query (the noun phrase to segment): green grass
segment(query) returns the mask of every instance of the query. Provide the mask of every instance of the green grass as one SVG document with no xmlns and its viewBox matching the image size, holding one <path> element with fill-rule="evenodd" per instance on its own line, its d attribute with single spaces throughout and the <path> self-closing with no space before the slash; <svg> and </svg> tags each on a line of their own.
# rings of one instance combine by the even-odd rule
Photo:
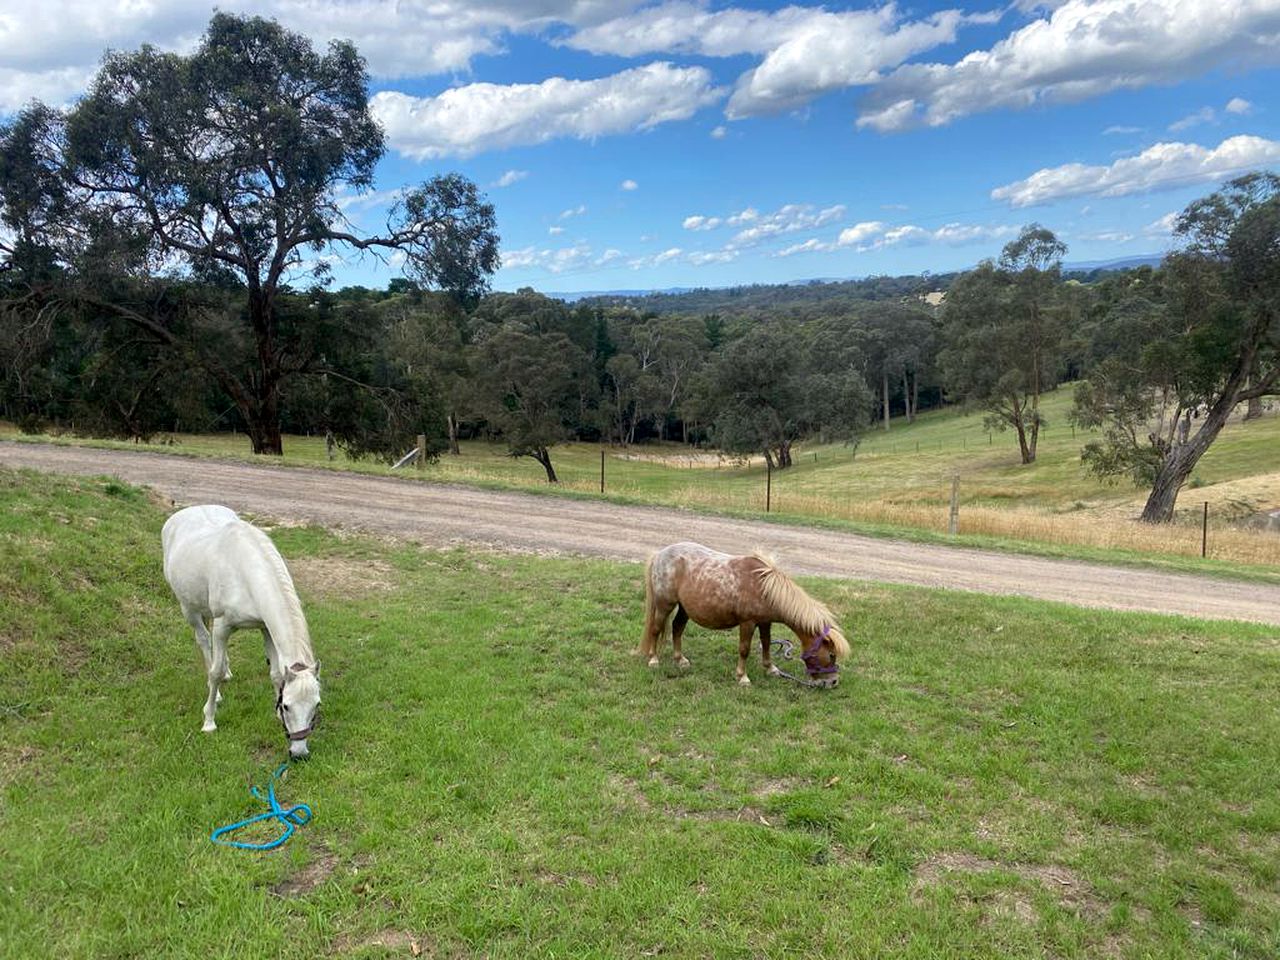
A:
<svg viewBox="0 0 1280 960">
<path fill-rule="evenodd" d="M 1274 628 L 1100 612 L 1021 600 L 824 581 L 807 584 L 842 617 L 856 649 L 838 690 L 816 693 L 773 680 L 738 689 L 730 637 L 692 629 L 690 671 L 648 670 L 632 657 L 642 613 L 638 565 L 426 550 L 296 528 L 273 531 L 299 582 L 324 672 L 324 712 L 309 762 L 293 766 L 281 794 L 313 805 L 317 818 L 281 852 L 261 855 L 213 847 L 207 831 L 255 809 L 245 786 L 263 780 L 285 753 L 257 638 L 238 633 L 217 734 L 198 733 L 204 687 L 195 646 L 160 575 L 158 532 L 165 512 L 131 486 L 0 471 L 0 886 L 0 956 L 410 956 L 527 957 L 1275 957 L 1280 944 L 1280 709 L 1274 696 L 1280 641 Z"/>
</svg>

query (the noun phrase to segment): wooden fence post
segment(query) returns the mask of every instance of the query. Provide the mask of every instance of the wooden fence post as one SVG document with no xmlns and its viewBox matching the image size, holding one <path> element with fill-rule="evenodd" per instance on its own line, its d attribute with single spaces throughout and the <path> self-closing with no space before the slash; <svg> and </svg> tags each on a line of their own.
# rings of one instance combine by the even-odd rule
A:
<svg viewBox="0 0 1280 960">
<path fill-rule="evenodd" d="M 1201 555 L 1203 559 L 1207 556 L 1207 525 L 1209 509 L 1209 501 L 1204 501 L 1203 506 L 1202 533 L 1202 550 Z"/>
<path fill-rule="evenodd" d="M 952 482 L 948 531 L 950 535 L 954 535 L 958 534 L 958 517 L 959 513 L 958 496 L 959 484 L 960 480 L 958 474 L 953 476 Z"/>
<path fill-rule="evenodd" d="M 423 468 L 426 462 L 427 454 L 427 442 L 425 433 L 417 435 L 417 454 L 416 465 L 419 469 Z"/>
<path fill-rule="evenodd" d="M 605 491 L 605 462 L 606 454 L 604 449 L 602 446 L 600 456 L 600 491 L 603 495 Z"/>
<path fill-rule="evenodd" d="M 771 462 L 767 460 L 766 465 L 767 469 L 766 474 L 766 513 L 769 513 L 771 509 L 771 481 L 772 467 Z"/>
</svg>

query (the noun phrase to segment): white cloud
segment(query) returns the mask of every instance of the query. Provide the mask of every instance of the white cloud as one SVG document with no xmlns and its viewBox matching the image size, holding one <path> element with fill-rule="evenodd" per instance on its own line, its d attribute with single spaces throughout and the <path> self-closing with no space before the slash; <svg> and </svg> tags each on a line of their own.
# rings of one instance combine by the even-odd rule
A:
<svg viewBox="0 0 1280 960">
<path fill-rule="evenodd" d="M 1280 3 L 1275 0 L 1235 0 L 1225 5 L 1218 0 L 1067 0 L 1048 14 L 1004 38 L 989 49 L 971 52 L 954 64 L 918 63 L 899 67 L 864 98 L 857 124 L 888 132 L 919 125 L 939 126 L 974 113 L 1002 108 L 1022 109 L 1044 102 L 1077 101 L 1119 89 L 1178 82 L 1221 66 L 1239 67 L 1280 62 Z"/>
<path fill-rule="evenodd" d="M 580 205 L 576 207 L 565 209 L 559 215 L 557 219 L 564 220 L 583 215 L 588 211 L 586 205 Z"/>
<path fill-rule="evenodd" d="M 772 213 L 763 215 L 750 208 L 735 216 L 728 219 L 728 223 L 738 225 L 745 223 L 750 224 L 735 235 L 727 246 L 737 248 L 748 247 L 780 235 L 823 226 L 842 219 L 845 211 L 843 204 L 816 210 L 809 204 L 787 204 Z"/>
<path fill-rule="evenodd" d="M 1249 115 L 1253 110 L 1253 104 L 1249 101 L 1238 97 L 1234 97 L 1226 104 L 1224 109 L 1228 113 L 1235 115 Z"/>
<path fill-rule="evenodd" d="M 679 259 L 684 252 L 682 248 L 676 247 L 671 247 L 659 253 L 632 258 L 627 264 L 632 270 L 655 267 Z"/>
<path fill-rule="evenodd" d="M 718 125 L 710 131 L 710 136 L 714 139 L 722 139 L 726 137 L 727 133 L 727 128 L 723 125 Z"/>
<path fill-rule="evenodd" d="M 492 184 L 497 188 L 504 188 L 512 185 L 528 177 L 528 171 L 518 170 L 513 169 L 505 172 Z"/>
<path fill-rule="evenodd" d="M 954 40 L 963 16 L 957 11 L 944 11 L 926 19 L 897 25 L 895 7 L 891 3 L 877 10 L 860 10 L 835 13 L 816 11 L 768 53 L 759 65 L 740 76 L 725 112 L 730 119 L 794 109 L 823 94 L 852 86 L 877 83 L 883 70 L 897 65 L 916 54 Z"/>
<path fill-rule="evenodd" d="M 1018 228 L 1011 225 L 982 225 L 949 223 L 932 230 L 909 224 L 891 226 L 881 221 L 864 221 L 843 230 L 834 242 L 836 247 L 852 247 L 858 252 L 866 252 L 900 244 L 916 245 L 929 244 L 940 244 L 950 246 L 961 246 L 998 239 L 1016 234 Z"/>
<path fill-rule="evenodd" d="M 370 101 L 373 114 L 385 127 L 389 144 L 402 154 L 420 160 L 450 155 L 467 156 L 486 150 L 537 144 L 561 137 L 584 139 L 648 129 L 666 122 L 686 119 L 702 108 L 720 100 L 723 94 L 712 85 L 709 71 L 701 67 L 679 67 L 659 61 L 596 80 L 574 80 L 557 77 L 535 84 L 500 85 L 480 82 L 451 89 L 435 97 L 416 97 L 394 91 L 377 92 Z"/>
<path fill-rule="evenodd" d="M 713 11 L 698 3 L 672 0 L 579 30 L 562 43 L 594 53 L 633 57 L 656 53 L 725 57 L 752 54 L 764 56 L 760 64 L 741 76 L 727 112 L 731 118 L 792 109 L 825 92 L 877 81 L 880 72 L 935 46 L 954 41 L 958 27 L 967 20 L 958 10 L 943 11 L 920 21 L 902 21 L 893 2 L 876 9 L 832 12 L 818 6 L 788 6 L 776 11 L 760 11 L 734 7 Z M 983 14 L 971 19 L 989 24 L 1000 16 Z"/>
<path fill-rule="evenodd" d="M 1216 121 L 1216 111 L 1210 107 L 1204 107 L 1170 124 L 1167 129 L 1172 132 L 1179 132 L 1204 123 L 1212 123 Z"/>
<path fill-rule="evenodd" d="M 688 262 L 695 266 L 701 266 L 713 263 L 726 263 L 736 259 L 739 254 L 738 250 L 725 249 L 723 250 L 706 252 L 700 251 L 690 252 L 687 257 Z"/>
<path fill-rule="evenodd" d="M 1225 140 L 1215 148 L 1179 142 L 1157 143 L 1136 156 L 1123 158 L 1107 166 L 1072 163 L 1040 170 L 1022 180 L 996 188 L 990 193 L 993 199 L 1007 201 L 1014 208 L 1046 203 L 1069 197 L 1097 195 L 1111 197 L 1219 180 L 1251 168 L 1280 162 L 1280 142 L 1240 134 Z"/>
<path fill-rule="evenodd" d="M 737 226 L 746 223 L 750 223 L 759 219 L 760 215 L 756 208 L 748 207 L 738 213 L 728 217 L 726 222 L 732 226 Z"/>
<path fill-rule="evenodd" d="M 578 243 L 570 247 L 540 249 L 530 246 L 515 250 L 502 252 L 502 270 L 540 268 L 555 274 L 582 267 L 590 263 L 593 255 L 590 246 L 584 243 Z"/>
<path fill-rule="evenodd" d="M 704 231 L 714 229 L 722 224 L 722 219 L 718 217 L 708 217 L 700 215 L 692 215 L 685 218 L 682 223 L 683 229 L 694 231 Z"/>
<path fill-rule="evenodd" d="M 597 266 L 602 266 L 612 262 L 625 256 L 623 252 L 615 248 L 608 248 L 593 262 Z"/>
<path fill-rule="evenodd" d="M 1117 125 L 1112 125 L 1103 130 L 1103 135 L 1129 135 L 1143 132 L 1144 128 L 1135 126 Z"/>
<path fill-rule="evenodd" d="M 638 183 L 632 179 L 624 179 L 620 185 L 620 189 L 624 191 L 634 191 L 638 189 Z"/>
<path fill-rule="evenodd" d="M 1179 211 L 1171 211 L 1146 226 L 1143 231 L 1145 235 L 1152 236 L 1164 237 L 1172 235 L 1175 228 L 1177 219 L 1179 215 Z"/>
<path fill-rule="evenodd" d="M 555 236 L 565 233 L 565 228 L 557 225 L 553 225 L 548 228 L 548 235 Z"/>
<path fill-rule="evenodd" d="M 539 33 L 555 22 L 579 29 L 634 10 L 635 0 L 538 0 L 530 4 L 501 0 L 220 0 L 216 5 L 196 0 L 45 0 L 26 8 L 11 2 L 0 15 L 0 110 L 13 111 L 34 97 L 60 105 L 84 90 L 105 49 L 132 50 L 147 42 L 163 50 L 189 52 L 206 28 L 213 9 L 269 17 L 309 37 L 320 50 L 335 36 L 353 41 L 375 77 L 389 78 L 466 71 L 475 56 L 502 53 L 507 35 Z"/>
<path fill-rule="evenodd" d="M 857 245 L 883 233 L 887 229 L 886 224 L 881 221 L 863 221 L 843 230 L 838 237 L 837 243 L 842 246 Z"/>
<path fill-rule="evenodd" d="M 783 258 L 802 253 L 817 252 L 825 252 L 834 249 L 834 245 L 828 242 L 821 241 L 816 238 L 811 238 L 802 242 L 784 248 L 776 252 L 773 256 Z"/>
</svg>

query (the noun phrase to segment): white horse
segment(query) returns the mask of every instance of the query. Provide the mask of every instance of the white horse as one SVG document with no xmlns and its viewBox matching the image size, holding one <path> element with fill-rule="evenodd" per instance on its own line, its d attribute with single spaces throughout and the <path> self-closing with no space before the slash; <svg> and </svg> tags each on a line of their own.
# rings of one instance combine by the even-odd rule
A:
<svg viewBox="0 0 1280 960">
<path fill-rule="evenodd" d="M 187 507 L 173 514 L 162 527 L 165 576 L 194 632 L 206 663 L 209 695 L 204 707 L 203 732 L 216 731 L 215 715 L 221 681 L 230 678 L 226 644 L 232 630 L 252 626 L 262 630 L 271 677 L 277 693 L 276 710 L 287 735 L 291 757 L 305 757 L 308 753 L 307 742 L 320 700 L 319 669 L 311 645 L 307 626 L 291 576 L 278 550 L 264 532 L 240 519 L 236 513 L 225 506 L 207 505 Z"/>
</svg>

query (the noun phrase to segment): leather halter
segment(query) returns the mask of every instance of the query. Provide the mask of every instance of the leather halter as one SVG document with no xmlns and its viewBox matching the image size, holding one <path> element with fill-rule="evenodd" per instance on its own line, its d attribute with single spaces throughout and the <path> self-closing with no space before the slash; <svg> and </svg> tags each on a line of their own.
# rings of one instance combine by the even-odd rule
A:
<svg viewBox="0 0 1280 960">
<path fill-rule="evenodd" d="M 277 694 L 276 710 L 282 724 L 287 740 L 291 742 L 301 741 L 307 739 L 312 732 L 314 727 L 314 722 L 303 729 L 298 731 L 290 731 L 284 721 L 283 684 Z"/>
</svg>

